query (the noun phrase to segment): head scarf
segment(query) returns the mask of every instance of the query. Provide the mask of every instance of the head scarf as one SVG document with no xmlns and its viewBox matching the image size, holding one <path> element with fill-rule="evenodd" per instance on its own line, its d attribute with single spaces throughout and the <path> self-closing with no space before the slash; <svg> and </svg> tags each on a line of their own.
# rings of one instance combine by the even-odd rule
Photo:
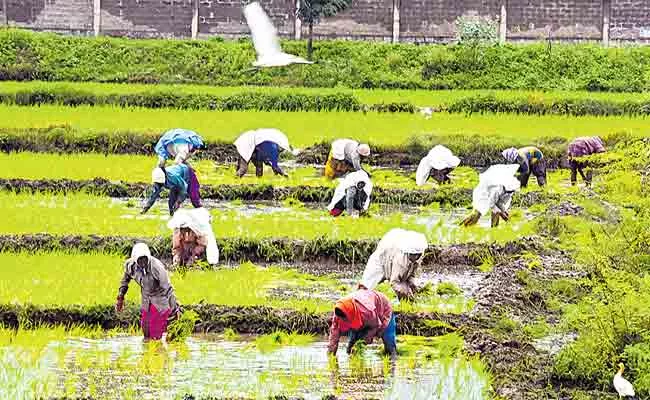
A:
<svg viewBox="0 0 650 400">
<path fill-rule="evenodd" d="M 428 243 L 425 236 L 423 234 L 413 231 L 405 230 L 400 234 L 398 241 L 398 246 L 400 250 L 404 253 L 409 254 L 422 254 L 428 247 Z"/>
<path fill-rule="evenodd" d="M 363 325 L 361 314 L 353 298 L 351 297 L 346 297 L 336 302 L 335 307 L 341 310 L 346 315 L 347 321 L 342 321 L 345 328 L 347 326 L 354 330 L 359 330 Z"/>
<path fill-rule="evenodd" d="M 369 145 L 365 144 L 360 144 L 357 150 L 360 155 L 365 157 L 369 156 L 371 152 L 370 149 Z"/>
<path fill-rule="evenodd" d="M 141 257 L 150 257 L 151 255 L 150 250 L 146 244 L 144 243 L 139 242 L 134 245 L 132 249 L 131 256 L 132 259 L 136 260 Z"/>
<path fill-rule="evenodd" d="M 451 150 L 441 145 L 435 145 L 426 157 L 428 160 L 430 167 L 437 170 L 441 170 L 449 168 L 455 168 L 460 164 L 460 159 L 451 152 Z"/>
<path fill-rule="evenodd" d="M 517 159 L 518 155 L 518 151 L 516 148 L 512 147 L 507 149 L 502 152 L 503 157 L 509 162 L 511 163 L 515 163 Z"/>
</svg>

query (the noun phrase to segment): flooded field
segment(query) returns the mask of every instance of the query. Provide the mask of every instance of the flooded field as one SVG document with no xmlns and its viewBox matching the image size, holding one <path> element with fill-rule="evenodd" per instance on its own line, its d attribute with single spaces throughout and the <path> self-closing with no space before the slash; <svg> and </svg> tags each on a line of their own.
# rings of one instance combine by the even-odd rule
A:
<svg viewBox="0 0 650 400">
<path fill-rule="evenodd" d="M 38 349 L 32 346 L 10 345 L 0 346 L 0 358 L 7 367 L 0 376 L 0 398 L 11 398 L 35 396 L 80 397 L 90 396 L 108 399 L 168 399 L 190 394 L 199 398 L 209 396 L 220 398 L 264 398 L 279 395 L 319 400 L 328 394 L 347 399 L 445 399 L 482 400 L 488 384 L 484 368 L 479 361 L 451 354 L 463 341 L 457 337 L 431 339 L 411 337 L 401 340 L 404 354 L 396 363 L 383 357 L 378 346 L 369 346 L 363 353 L 350 357 L 340 348 L 337 361 L 326 354 L 327 343 L 319 339 L 304 345 L 273 346 L 258 338 L 248 337 L 230 341 L 203 336 L 190 338 L 184 345 L 165 345 L 158 343 L 143 343 L 141 337 L 119 336 L 99 339 L 70 338 L 50 341 Z M 419 344 L 416 351 L 411 350 L 410 342 Z"/>
</svg>

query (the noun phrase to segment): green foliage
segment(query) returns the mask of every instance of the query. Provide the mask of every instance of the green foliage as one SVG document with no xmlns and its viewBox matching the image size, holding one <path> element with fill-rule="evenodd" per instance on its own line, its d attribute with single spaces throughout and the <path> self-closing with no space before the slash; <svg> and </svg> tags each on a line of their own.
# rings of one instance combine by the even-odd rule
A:
<svg viewBox="0 0 650 400">
<path fill-rule="evenodd" d="M 436 287 L 436 293 L 441 296 L 454 296 L 462 294 L 462 291 L 455 283 L 451 282 L 440 282 Z"/>
<path fill-rule="evenodd" d="M 538 96 L 516 97 L 506 97 L 491 94 L 470 96 L 457 100 L 446 107 L 447 112 L 460 112 L 468 114 L 479 113 L 508 113 L 542 115 L 567 115 L 578 116 L 595 115 L 599 116 L 644 115 L 650 115 L 650 101 L 646 99 L 631 99 L 624 101 L 609 99 L 596 99 L 581 97 L 571 97 L 570 93 L 563 98 Z"/>
<path fill-rule="evenodd" d="M 168 327 L 166 339 L 168 343 L 179 342 L 183 342 L 194 333 L 195 324 L 199 321 L 199 315 L 195 312 L 190 310 L 182 312 L 181 317 L 171 322 Z"/>
<path fill-rule="evenodd" d="M 234 329 L 230 328 L 225 328 L 223 334 L 223 336 L 224 340 L 231 341 L 236 341 L 240 339 L 240 336 Z"/>
<path fill-rule="evenodd" d="M 498 40 L 498 22 L 489 17 L 471 16 L 461 16 L 456 19 L 456 25 L 458 33 L 458 38 L 461 43 L 473 46 L 493 44 Z"/>
<path fill-rule="evenodd" d="M 308 335 L 293 333 L 289 333 L 278 331 L 267 335 L 263 335 L 255 337 L 254 345 L 260 352 L 268 352 L 276 350 L 283 346 L 303 346 L 311 344 L 315 339 L 313 335 Z"/>
<path fill-rule="evenodd" d="M 250 41 L 198 41 L 183 40 L 167 41 L 68 37 L 8 29 L 0 32 L 0 80 L 31 80 L 151 83 L 200 83 L 216 85 L 287 85 L 292 86 L 406 89 L 475 88 L 506 89 L 550 89 L 639 92 L 648 89 L 649 50 L 642 47 L 605 49 L 595 45 L 554 45 L 551 50 L 544 44 L 494 46 L 483 49 L 479 57 L 465 45 L 443 46 L 423 46 L 346 41 L 325 41 L 314 47 L 314 60 L 321 61 L 306 68 L 278 69 L 259 71 L 252 76 L 244 72 L 255 56 Z M 285 52 L 304 55 L 304 42 L 283 42 Z"/>
</svg>

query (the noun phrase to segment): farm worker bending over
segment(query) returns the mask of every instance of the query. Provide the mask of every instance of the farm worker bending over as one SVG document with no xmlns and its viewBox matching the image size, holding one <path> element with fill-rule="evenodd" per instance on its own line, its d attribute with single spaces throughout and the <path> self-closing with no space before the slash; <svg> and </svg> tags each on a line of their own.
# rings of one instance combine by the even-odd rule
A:
<svg viewBox="0 0 650 400">
<path fill-rule="evenodd" d="M 126 261 L 124 274 L 119 287 L 115 308 L 117 312 L 122 312 L 124 304 L 124 298 L 127 292 L 130 281 L 134 279 L 141 288 L 141 326 L 146 340 L 160 340 L 166 331 L 169 316 L 177 317 L 180 312 L 180 307 L 177 301 L 165 267 L 161 261 L 151 256 L 148 246 L 143 243 L 135 243 L 131 253 L 131 258 Z"/>
<path fill-rule="evenodd" d="M 158 167 L 164 167 L 167 159 L 173 158 L 175 164 L 185 163 L 194 152 L 204 146 L 203 140 L 196 132 L 189 130 L 176 128 L 168 131 L 163 134 L 155 146 L 155 152 L 159 155 Z"/>
<path fill-rule="evenodd" d="M 349 139 L 338 139 L 333 142 L 331 148 L 325 167 L 325 176 L 330 179 L 340 177 L 349 172 L 362 170 L 361 161 L 361 157 L 368 157 L 370 154 L 370 147 L 366 144 L 360 144 L 356 141 Z"/>
<path fill-rule="evenodd" d="M 591 182 L 592 178 L 592 172 L 590 168 L 585 176 L 584 169 L 588 167 L 588 161 L 584 160 L 577 160 L 577 158 L 584 157 L 594 154 L 605 152 L 605 147 L 602 141 L 599 137 L 595 136 L 593 137 L 583 137 L 577 138 L 570 143 L 568 147 L 568 155 L 571 171 L 571 184 L 574 185 L 577 183 L 577 173 L 579 172 L 582 178 L 588 186 Z"/>
<path fill-rule="evenodd" d="M 441 184 L 450 182 L 449 173 L 460 164 L 460 159 L 454 155 L 449 149 L 441 145 L 437 145 L 430 150 L 430 151 L 419 163 L 416 173 L 416 184 L 420 186 L 424 185 L 429 178 L 431 177 Z"/>
<path fill-rule="evenodd" d="M 256 176 L 259 177 L 263 176 L 263 164 L 268 164 L 276 175 L 288 176 L 278 165 L 279 155 L 283 150 L 291 151 L 295 156 L 299 151 L 293 151 L 285 134 L 276 129 L 259 129 L 245 132 L 244 131 L 234 143 L 240 156 L 238 161 L 237 174 L 239 178 L 246 174 L 249 162 L 253 163 L 256 169 Z"/>
<path fill-rule="evenodd" d="M 168 227 L 173 230 L 172 250 L 173 266 L 190 266 L 205 254 L 209 264 L 214 265 L 218 264 L 219 258 L 219 251 L 211 225 L 212 218 L 209 212 L 204 207 L 190 210 L 182 209 L 175 213 L 168 223 Z"/>
<path fill-rule="evenodd" d="M 476 224 L 482 215 L 486 214 L 492 209 L 492 217 L 491 226 L 494 227 L 498 226 L 500 218 L 504 218 L 505 222 L 509 220 L 509 210 L 514 192 L 520 190 L 520 182 L 515 175 L 520 166 L 516 165 L 499 165 L 492 166 L 479 176 L 479 182 L 473 192 L 473 213 L 461 223 L 465 226 L 470 226 Z"/>
<path fill-rule="evenodd" d="M 535 176 L 539 186 L 543 187 L 546 183 L 546 161 L 541 151 L 537 147 L 529 146 L 518 149 L 512 147 L 507 149 L 502 152 L 503 157 L 510 163 L 515 163 L 519 165 L 519 169 L 518 170 L 521 187 L 526 187 L 531 174 Z"/>
<path fill-rule="evenodd" d="M 200 188 L 198 180 L 192 168 L 185 164 L 176 164 L 165 169 L 158 167 L 152 171 L 152 176 L 153 190 L 141 213 L 144 214 L 149 210 L 159 197 L 163 186 L 170 190 L 168 202 L 170 215 L 174 215 L 174 213 L 180 206 L 183 201 L 189 196 L 193 206 L 197 208 L 201 207 L 200 193 L 199 192 Z"/>
<path fill-rule="evenodd" d="M 423 258 L 424 253 L 428 246 L 427 240 L 423 234 L 412 231 L 400 229 L 392 229 L 381 239 L 376 249 L 370 257 L 358 288 L 372 289 L 387 279 L 399 299 L 412 300 L 419 289 L 415 283 L 415 273 Z"/>
<path fill-rule="evenodd" d="M 393 356 L 397 356 L 396 339 L 396 321 L 389 299 L 383 294 L 373 290 L 359 289 L 348 296 L 336 302 L 334 312 L 330 326 L 328 352 L 335 355 L 338 349 L 339 340 L 342 333 L 348 333 L 349 339 L 347 349 L 349 355 L 352 351 L 354 344 L 360 340 L 364 340 L 367 344 L 371 344 L 374 338 L 379 338 L 383 340 L 385 352 Z"/>
<path fill-rule="evenodd" d="M 341 180 L 335 191 L 332 199 L 328 206 L 328 210 L 332 216 L 336 217 L 342 214 L 344 210 L 352 217 L 358 217 L 358 213 L 367 211 L 370 203 L 370 197 L 373 185 L 365 171 L 361 170 L 349 174 Z"/>
</svg>

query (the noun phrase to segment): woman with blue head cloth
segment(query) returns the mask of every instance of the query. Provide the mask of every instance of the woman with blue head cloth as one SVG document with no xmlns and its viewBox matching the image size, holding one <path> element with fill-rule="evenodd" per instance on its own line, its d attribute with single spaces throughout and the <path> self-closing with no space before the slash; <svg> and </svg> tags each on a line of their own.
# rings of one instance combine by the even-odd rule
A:
<svg viewBox="0 0 650 400">
<path fill-rule="evenodd" d="M 203 139 L 194 131 L 177 128 L 168 131 L 163 134 L 155 146 L 155 152 L 159 155 L 158 167 L 164 167 L 168 159 L 173 158 L 175 164 L 179 164 L 186 163 L 190 156 L 197 150 L 204 147 Z"/>
</svg>

